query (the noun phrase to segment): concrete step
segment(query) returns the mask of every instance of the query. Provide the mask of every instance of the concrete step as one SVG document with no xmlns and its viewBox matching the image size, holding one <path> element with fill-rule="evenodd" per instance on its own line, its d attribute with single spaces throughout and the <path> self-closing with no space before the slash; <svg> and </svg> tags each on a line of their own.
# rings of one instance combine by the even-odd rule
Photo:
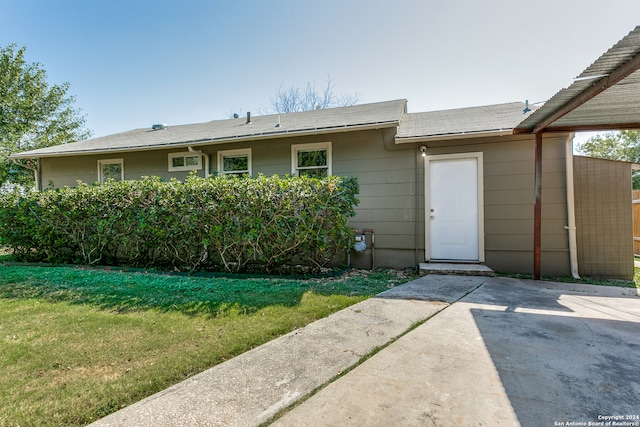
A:
<svg viewBox="0 0 640 427">
<path fill-rule="evenodd" d="M 450 263 L 426 262 L 419 264 L 419 275 L 421 276 L 429 274 L 452 275 L 484 276 L 495 276 L 494 271 L 485 265 L 474 263 Z"/>
</svg>

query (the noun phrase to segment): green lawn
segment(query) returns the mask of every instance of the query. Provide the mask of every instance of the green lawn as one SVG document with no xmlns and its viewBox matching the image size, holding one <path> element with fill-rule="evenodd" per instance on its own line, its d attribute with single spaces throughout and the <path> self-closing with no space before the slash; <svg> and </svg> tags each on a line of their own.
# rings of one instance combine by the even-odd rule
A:
<svg viewBox="0 0 640 427">
<path fill-rule="evenodd" d="M 84 425 L 254 347 L 410 279 L 402 273 L 352 271 L 340 277 L 302 280 L 255 278 L 209 278 L 101 271 L 67 267 L 0 266 L 0 426 Z"/>
<path fill-rule="evenodd" d="M 544 281 L 588 284 L 592 285 L 636 288 L 640 289 L 640 268 L 634 268 L 634 274 L 633 281 L 609 279 L 603 279 L 584 276 L 579 279 L 576 279 L 570 276 L 554 277 L 556 276 L 543 276 L 542 279 Z M 530 274 L 510 273 L 496 273 L 500 276 L 510 277 L 533 280 L 534 276 Z"/>
</svg>

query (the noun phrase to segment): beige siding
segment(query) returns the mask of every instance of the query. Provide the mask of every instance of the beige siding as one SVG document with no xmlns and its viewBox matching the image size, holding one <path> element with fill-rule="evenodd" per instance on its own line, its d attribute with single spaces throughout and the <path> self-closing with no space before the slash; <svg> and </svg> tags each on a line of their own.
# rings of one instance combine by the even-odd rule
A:
<svg viewBox="0 0 640 427">
<path fill-rule="evenodd" d="M 640 255 L 640 190 L 633 190 L 633 225 L 634 255 Z"/>
<path fill-rule="evenodd" d="M 217 168 L 217 151 L 251 147 L 253 175 L 283 175 L 291 173 L 291 145 L 327 141 L 332 142 L 333 175 L 356 176 L 360 185 L 359 204 L 352 222 L 354 229 L 375 229 L 375 243 L 378 254 L 388 254 L 378 257 L 377 267 L 414 267 L 423 255 L 424 220 L 422 171 L 421 166 L 416 176 L 419 154 L 414 146 L 396 146 L 393 142 L 394 128 L 359 132 L 346 132 L 329 135 L 272 139 L 245 143 L 210 145 L 201 149 L 210 155 L 210 171 L 215 172 Z M 171 178 L 184 179 L 186 172 L 168 173 L 168 153 L 186 151 L 185 149 L 173 150 L 159 150 L 99 156 L 82 156 L 42 159 L 42 177 L 45 184 L 51 181 L 55 187 L 76 185 L 77 179 L 90 184 L 97 181 L 97 160 L 109 158 L 124 158 L 125 179 L 137 179 L 143 176 L 158 176 L 166 180 Z M 363 254 L 355 254 L 352 258 L 354 265 L 365 266 L 371 263 L 371 254 L 369 250 Z M 416 244 L 420 250 L 416 251 Z"/>
<path fill-rule="evenodd" d="M 95 156 L 71 156 L 55 158 L 41 158 L 42 180 L 43 188 L 70 186 L 76 186 L 78 181 L 90 184 L 98 182 L 98 173 L 97 164 L 99 160 L 116 159 L 123 159 L 124 179 L 139 179 L 143 176 L 158 176 L 166 181 L 172 178 L 183 179 L 187 176 L 189 172 L 168 172 L 168 153 L 182 152 L 186 150 L 156 150 L 146 152 L 118 153 Z M 203 177 L 203 170 L 199 170 L 198 175 Z"/>
<path fill-rule="evenodd" d="M 376 267 L 413 267 L 424 259 L 424 164 L 418 148 L 421 144 L 394 144 L 394 128 L 303 137 L 280 138 L 245 143 L 212 145 L 200 148 L 210 155 L 210 170 L 217 171 L 217 151 L 250 147 L 252 151 L 253 175 L 291 174 L 291 144 L 297 144 L 328 141 L 332 142 L 333 174 L 357 177 L 360 187 L 359 204 L 351 223 L 355 229 L 374 229 Z M 486 138 L 429 143 L 429 155 L 480 151 L 484 152 L 485 246 L 486 264 L 499 271 L 518 272 L 533 272 L 533 136 L 508 137 Z M 543 274 L 568 274 L 568 254 L 566 229 L 566 200 L 564 194 L 564 138 L 545 138 L 543 154 Z M 74 185 L 78 179 L 90 183 L 97 181 L 96 165 L 99 159 L 124 158 L 125 179 L 136 179 L 144 175 L 157 175 L 164 179 L 175 177 L 182 180 L 187 173 L 168 173 L 168 153 L 186 151 L 179 149 L 97 156 L 84 156 L 42 159 L 42 173 L 44 188 L 50 180 L 55 186 Z M 351 261 L 356 266 L 369 267 L 373 256 L 369 248 L 364 254 L 352 254 Z"/>
<path fill-rule="evenodd" d="M 576 225 L 579 274 L 583 275 L 628 280 L 633 278 L 633 235 L 631 167 L 628 163 L 574 156 L 575 197 L 576 209 Z"/>
<path fill-rule="evenodd" d="M 334 142 L 334 174 L 357 177 L 360 185 L 359 205 L 356 210 L 357 214 L 350 223 L 360 231 L 367 229 L 375 229 L 375 249 L 376 267 L 415 267 L 416 263 L 423 260 L 424 250 L 424 221 L 422 172 L 415 173 L 420 155 L 414 146 L 398 146 L 393 143 L 393 133 L 388 131 L 378 131 L 372 139 L 372 133 L 360 133 L 358 137 L 352 137 L 347 140 Z M 363 254 L 352 254 L 352 263 L 357 266 L 367 267 L 371 265 L 372 252 L 368 250 Z M 370 236 L 366 237 L 370 246 Z"/>
<path fill-rule="evenodd" d="M 483 152 L 484 172 L 485 264 L 497 271 L 533 273 L 534 161 L 534 136 L 506 136 L 497 138 L 481 138 L 428 144 L 430 155 L 471 152 Z M 553 137 L 545 137 L 543 141 L 542 218 L 542 274 L 556 276 L 569 274 L 568 237 L 565 228 L 567 221 L 565 162 L 565 144 L 567 135 Z"/>
</svg>

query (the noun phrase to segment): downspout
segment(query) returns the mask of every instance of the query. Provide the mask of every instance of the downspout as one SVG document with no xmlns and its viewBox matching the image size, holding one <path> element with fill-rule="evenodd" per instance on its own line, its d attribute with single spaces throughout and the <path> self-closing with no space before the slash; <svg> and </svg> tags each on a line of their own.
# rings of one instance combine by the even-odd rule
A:
<svg viewBox="0 0 640 427">
<path fill-rule="evenodd" d="M 40 176 L 39 171 L 37 167 L 33 167 L 26 164 L 20 163 L 16 159 L 12 159 L 13 163 L 17 165 L 18 166 L 26 168 L 30 170 L 34 171 L 35 189 L 37 191 L 41 191 L 40 178 Z"/>
<path fill-rule="evenodd" d="M 200 154 L 204 159 L 204 178 L 208 178 L 209 176 L 209 165 L 210 159 L 209 155 L 200 150 L 194 150 L 190 145 L 188 148 L 189 152 L 194 153 Z"/>
<path fill-rule="evenodd" d="M 541 280 L 541 223 L 542 205 L 541 201 L 542 185 L 542 131 L 535 132 L 535 167 L 534 190 L 534 280 Z"/>
<path fill-rule="evenodd" d="M 419 210 L 418 208 L 419 200 L 418 185 L 420 177 L 419 176 L 419 171 L 418 167 L 419 157 L 417 153 L 419 149 L 419 145 L 414 153 L 415 163 L 415 184 L 414 191 L 415 195 L 414 206 L 414 264 L 419 270 L 419 263 L 420 263 L 418 251 L 418 243 L 419 221 L 418 214 Z"/>
<path fill-rule="evenodd" d="M 576 279 L 580 279 L 578 272 L 577 245 L 576 237 L 575 214 L 574 180 L 573 159 L 573 143 L 574 135 L 573 132 L 567 140 L 565 148 L 566 166 L 567 200 L 568 226 L 565 227 L 568 231 L 570 264 L 572 276 Z"/>
</svg>

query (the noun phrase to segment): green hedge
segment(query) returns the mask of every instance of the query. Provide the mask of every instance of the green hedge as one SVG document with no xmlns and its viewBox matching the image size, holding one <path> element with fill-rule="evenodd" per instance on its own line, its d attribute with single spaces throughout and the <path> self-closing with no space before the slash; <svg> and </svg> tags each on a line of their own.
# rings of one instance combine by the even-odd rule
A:
<svg viewBox="0 0 640 427">
<path fill-rule="evenodd" d="M 103 185 L 89 185 L 23 194 L 17 192 L 0 195 L 0 243 L 10 247 L 19 260 L 146 267 L 171 267 L 181 270 L 209 270 L 274 272 L 282 266 L 303 265 L 316 269 L 329 265 L 351 247 L 352 233 L 347 220 L 354 215 L 358 185 L 354 178 L 331 177 L 323 179 L 265 176 L 254 178 L 223 176 L 204 179 L 191 176 L 184 182 L 173 180 L 166 182 L 147 177 L 137 181 L 110 182 Z"/>
</svg>

